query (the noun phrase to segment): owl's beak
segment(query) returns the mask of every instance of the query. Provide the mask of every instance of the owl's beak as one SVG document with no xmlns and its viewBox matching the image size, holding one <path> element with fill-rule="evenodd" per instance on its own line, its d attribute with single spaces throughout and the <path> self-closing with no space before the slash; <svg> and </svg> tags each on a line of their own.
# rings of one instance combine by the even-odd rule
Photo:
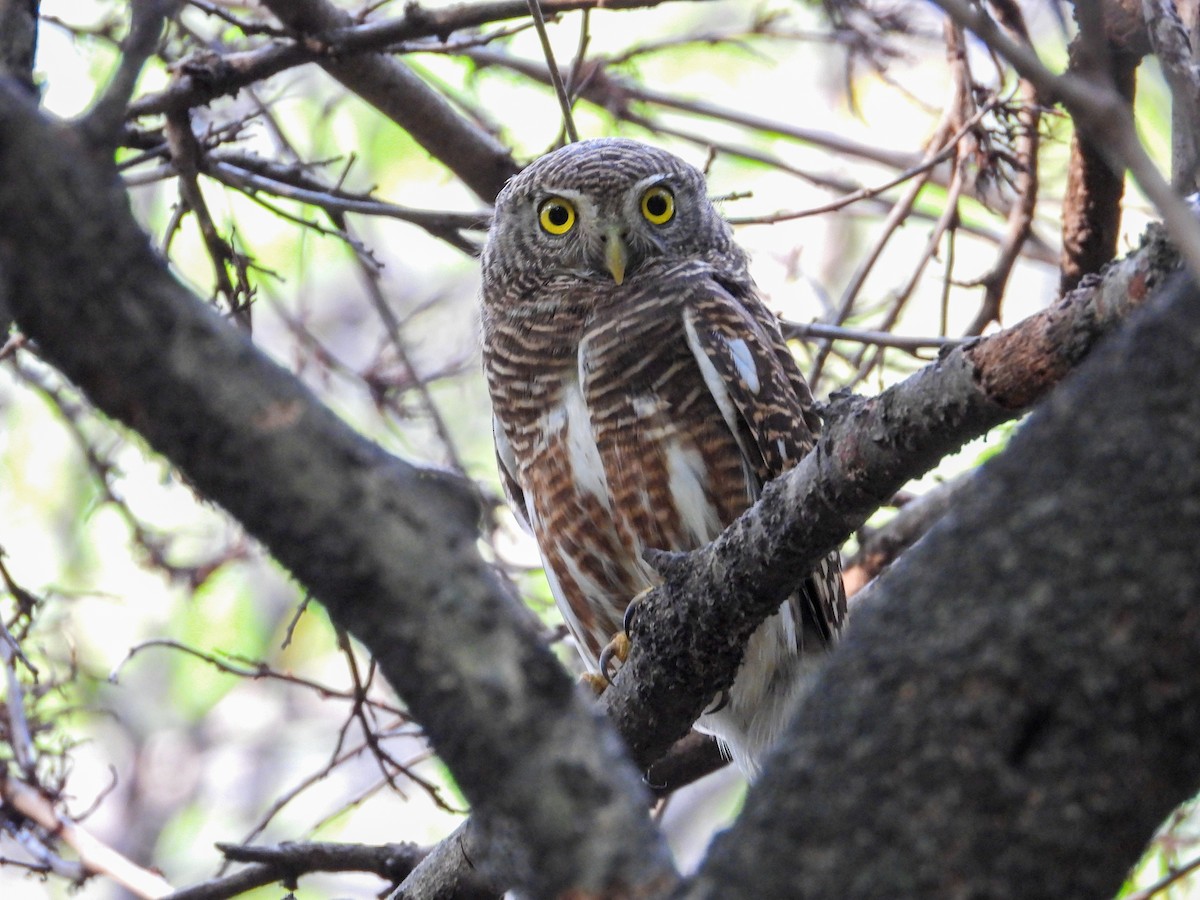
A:
<svg viewBox="0 0 1200 900">
<path fill-rule="evenodd" d="M 606 264 L 617 285 L 622 285 L 628 261 L 628 249 L 617 225 L 608 229 L 606 236 L 605 258 Z"/>
</svg>

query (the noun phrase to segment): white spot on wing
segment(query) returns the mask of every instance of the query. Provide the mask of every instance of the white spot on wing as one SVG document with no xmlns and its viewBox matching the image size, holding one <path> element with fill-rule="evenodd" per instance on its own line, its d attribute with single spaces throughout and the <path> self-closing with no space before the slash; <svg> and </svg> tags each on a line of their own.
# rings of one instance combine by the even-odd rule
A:
<svg viewBox="0 0 1200 900">
<path fill-rule="evenodd" d="M 606 509 L 610 509 L 609 498 L 610 494 L 600 454 L 596 442 L 591 419 L 579 383 L 571 380 L 564 387 L 562 403 L 552 414 L 562 416 L 566 429 L 566 442 L 573 478 L 579 489 L 594 494 Z"/>
<path fill-rule="evenodd" d="M 597 671 L 597 662 L 588 650 L 585 637 L 586 631 L 581 621 L 575 614 L 567 600 L 565 592 L 552 567 L 548 564 L 545 553 L 541 552 L 543 567 L 550 589 L 558 608 L 575 640 L 580 656 L 591 671 Z M 539 552 L 541 543 L 539 538 Z"/>
<path fill-rule="evenodd" d="M 514 452 L 501 424 L 498 418 L 493 415 L 493 425 L 494 439 L 498 458 L 509 476 L 515 480 L 518 470 Z"/>
<path fill-rule="evenodd" d="M 695 326 L 694 313 L 690 310 L 684 310 L 684 324 L 689 346 L 701 371 L 704 381 L 715 401 L 728 428 L 734 435 L 738 435 L 738 416 L 725 383 L 708 354 L 705 347 L 701 343 Z"/>
<path fill-rule="evenodd" d="M 761 386 L 754 358 L 748 345 L 744 339 L 738 338 L 727 342 L 736 368 L 738 372 L 752 393 L 758 394 Z"/>
<path fill-rule="evenodd" d="M 738 446 L 742 459 L 744 472 L 751 502 L 757 495 L 756 480 L 750 461 L 751 457 L 743 440 L 740 415 L 735 407 L 727 386 L 699 339 L 692 310 L 686 309 L 684 313 L 684 324 L 689 346 L 701 372 L 703 379 L 721 414 L 723 420 Z M 755 380 L 757 385 L 757 374 L 755 370 Z"/>
<path fill-rule="evenodd" d="M 650 419 L 655 417 L 658 413 L 661 407 L 661 403 L 657 395 L 641 394 L 631 398 L 631 405 L 635 415 L 644 419 Z"/>
<path fill-rule="evenodd" d="M 515 485 L 520 485 L 519 470 L 515 455 L 510 442 L 498 418 L 493 415 L 493 425 L 494 441 L 498 460 L 507 478 Z M 524 499 L 524 516 L 516 515 L 519 522 L 528 530 L 532 531 L 534 519 L 534 513 L 531 496 L 519 488 Z"/>
</svg>

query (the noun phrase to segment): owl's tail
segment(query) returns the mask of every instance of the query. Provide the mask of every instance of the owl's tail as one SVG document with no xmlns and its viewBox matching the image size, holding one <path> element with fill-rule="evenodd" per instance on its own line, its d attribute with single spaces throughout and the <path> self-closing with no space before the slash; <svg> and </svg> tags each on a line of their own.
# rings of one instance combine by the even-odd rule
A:
<svg viewBox="0 0 1200 900">
<path fill-rule="evenodd" d="M 778 612 L 763 622 L 750 638 L 743 661 L 723 707 L 700 718 L 696 724 L 697 728 L 716 737 L 725 753 L 749 780 L 754 780 L 760 772 L 762 760 L 768 750 L 776 743 L 805 690 L 807 673 L 813 669 L 824 648 L 824 643 L 799 634 L 794 601 L 789 599 Z"/>
</svg>

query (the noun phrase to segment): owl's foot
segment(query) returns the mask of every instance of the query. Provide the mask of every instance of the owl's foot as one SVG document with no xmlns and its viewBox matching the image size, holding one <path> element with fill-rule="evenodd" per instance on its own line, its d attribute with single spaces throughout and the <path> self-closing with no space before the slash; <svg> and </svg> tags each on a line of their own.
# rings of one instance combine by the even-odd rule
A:
<svg viewBox="0 0 1200 900">
<path fill-rule="evenodd" d="M 617 633 L 603 649 L 599 658 L 599 673 L 585 673 L 579 677 L 579 683 L 591 688 L 596 696 L 601 696 L 611 683 L 615 672 L 628 656 L 630 642 L 626 633 L 622 631 Z M 619 665 L 614 667 L 614 659 Z"/>
<path fill-rule="evenodd" d="M 585 673 L 579 676 L 579 683 L 591 689 L 597 697 L 603 694 L 609 685 L 611 680 L 600 674 L 592 673 Z"/>
<path fill-rule="evenodd" d="M 631 646 L 630 640 L 626 632 L 622 630 L 613 636 L 609 643 L 603 649 L 599 658 L 600 675 L 611 684 L 612 678 L 616 671 L 627 659 Z M 614 666 L 614 660 L 619 664 Z"/>
<path fill-rule="evenodd" d="M 602 651 L 599 658 L 600 677 L 611 683 L 613 676 L 628 657 L 632 645 L 628 634 L 631 629 L 636 609 L 652 591 L 654 588 L 647 588 L 632 598 L 624 612 L 621 631 L 615 634 Z"/>
</svg>

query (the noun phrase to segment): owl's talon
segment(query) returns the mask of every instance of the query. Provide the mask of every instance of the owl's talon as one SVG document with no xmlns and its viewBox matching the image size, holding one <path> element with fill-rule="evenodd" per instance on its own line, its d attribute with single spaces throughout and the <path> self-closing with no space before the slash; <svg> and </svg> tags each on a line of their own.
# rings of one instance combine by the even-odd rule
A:
<svg viewBox="0 0 1200 900">
<path fill-rule="evenodd" d="M 622 631 L 627 635 L 632 631 L 632 627 L 635 617 L 635 611 L 645 600 L 652 592 L 654 588 L 646 588 L 632 598 L 624 611 L 622 625 Z"/>
<path fill-rule="evenodd" d="M 611 681 L 603 675 L 594 673 L 584 673 L 579 678 L 579 683 L 591 689 L 597 697 L 604 693 Z"/>
<path fill-rule="evenodd" d="M 624 663 L 628 657 L 631 646 L 630 640 L 625 630 L 617 633 L 603 649 L 599 658 L 600 675 L 610 683 L 613 677 L 610 673 L 614 659 L 620 663 Z"/>
<path fill-rule="evenodd" d="M 711 715 L 721 711 L 727 706 L 730 701 L 730 691 L 727 687 L 719 693 L 713 706 L 709 709 L 705 711 L 704 715 Z"/>
</svg>

